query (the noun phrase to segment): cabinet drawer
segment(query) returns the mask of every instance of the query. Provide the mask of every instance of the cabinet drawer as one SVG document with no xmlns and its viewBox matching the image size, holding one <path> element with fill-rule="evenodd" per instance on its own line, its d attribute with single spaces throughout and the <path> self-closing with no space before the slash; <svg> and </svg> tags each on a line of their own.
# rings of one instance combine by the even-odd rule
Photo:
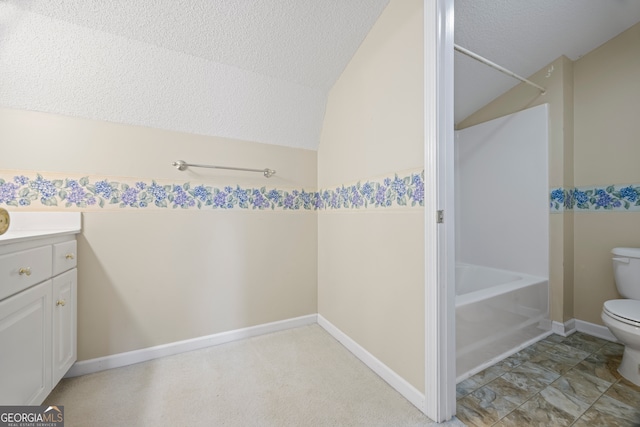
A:
<svg viewBox="0 0 640 427">
<path fill-rule="evenodd" d="M 76 240 L 66 242 L 53 245 L 53 274 L 54 276 L 77 266 L 77 245 Z"/>
<path fill-rule="evenodd" d="M 52 249 L 51 245 L 41 247 L 0 256 L 0 300 L 27 288 L 51 277 L 52 273 Z"/>
</svg>

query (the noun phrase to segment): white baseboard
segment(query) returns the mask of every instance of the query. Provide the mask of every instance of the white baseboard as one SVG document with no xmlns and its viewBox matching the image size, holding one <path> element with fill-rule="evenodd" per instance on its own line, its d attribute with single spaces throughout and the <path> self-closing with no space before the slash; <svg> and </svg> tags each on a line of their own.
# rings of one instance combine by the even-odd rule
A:
<svg viewBox="0 0 640 427">
<path fill-rule="evenodd" d="M 566 337 L 576 332 L 577 331 L 576 326 L 576 319 L 571 319 L 563 323 L 555 321 L 552 322 L 552 332 L 559 335 Z"/>
<path fill-rule="evenodd" d="M 539 323 L 539 327 L 542 331 L 543 330 L 554 332 L 552 330 L 552 321 L 549 319 L 541 319 Z"/>
<path fill-rule="evenodd" d="M 580 320 L 575 320 L 576 327 L 577 331 L 613 342 L 619 342 L 606 326 L 596 324 Z"/>
<path fill-rule="evenodd" d="M 424 411 L 425 405 L 425 395 L 409 383 L 390 368 L 370 353 L 364 348 L 327 320 L 323 316 L 318 314 L 317 323 L 359 359 L 392 387 L 419 409 Z"/>
<path fill-rule="evenodd" d="M 414 405 L 422 410 L 425 406 L 425 395 L 418 390 L 361 346 L 320 315 L 314 314 L 226 332 L 166 344 L 98 358 L 76 362 L 66 374 L 65 378 L 89 374 L 109 369 L 121 367 L 154 359 L 253 337 L 317 323 L 378 375 Z"/>
<path fill-rule="evenodd" d="M 76 362 L 66 374 L 65 378 L 83 375 L 142 362 L 162 357 L 222 344 L 266 334 L 309 325 L 317 323 L 317 314 L 308 315 L 225 332 L 176 342 L 108 356 Z"/>
</svg>

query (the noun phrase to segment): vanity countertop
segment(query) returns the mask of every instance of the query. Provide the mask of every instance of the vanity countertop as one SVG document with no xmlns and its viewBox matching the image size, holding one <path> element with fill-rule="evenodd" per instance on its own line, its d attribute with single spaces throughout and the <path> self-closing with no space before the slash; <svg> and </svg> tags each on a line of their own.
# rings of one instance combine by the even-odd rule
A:
<svg viewBox="0 0 640 427">
<path fill-rule="evenodd" d="M 19 242 L 41 238 L 80 233 L 81 229 L 81 212 L 10 212 L 10 226 L 6 233 L 0 236 L 0 245 Z"/>
</svg>

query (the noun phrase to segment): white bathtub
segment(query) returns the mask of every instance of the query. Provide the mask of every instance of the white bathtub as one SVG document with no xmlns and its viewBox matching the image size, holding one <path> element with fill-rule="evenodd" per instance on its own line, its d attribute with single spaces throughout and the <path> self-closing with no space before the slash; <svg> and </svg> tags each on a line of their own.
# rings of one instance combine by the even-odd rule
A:
<svg viewBox="0 0 640 427">
<path fill-rule="evenodd" d="M 467 264 L 457 264 L 456 269 L 456 365 L 458 382 L 548 334 L 551 325 L 548 320 L 548 279 L 521 273 Z"/>
</svg>

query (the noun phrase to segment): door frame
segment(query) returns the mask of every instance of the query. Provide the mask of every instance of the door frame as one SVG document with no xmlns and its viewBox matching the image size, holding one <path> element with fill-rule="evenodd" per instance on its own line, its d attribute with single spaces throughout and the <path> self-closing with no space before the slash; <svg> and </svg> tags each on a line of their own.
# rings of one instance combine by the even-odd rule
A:
<svg viewBox="0 0 640 427">
<path fill-rule="evenodd" d="M 425 0 L 424 5 L 425 101 L 425 177 L 424 181 L 425 207 L 425 398 L 424 413 L 436 422 L 448 421 L 456 412 L 455 377 L 455 243 L 454 180 L 454 123 L 453 114 L 454 96 L 453 87 L 454 81 L 453 50 L 454 36 L 454 0 Z M 443 222 L 437 222 L 438 211 L 443 211 Z"/>
</svg>

